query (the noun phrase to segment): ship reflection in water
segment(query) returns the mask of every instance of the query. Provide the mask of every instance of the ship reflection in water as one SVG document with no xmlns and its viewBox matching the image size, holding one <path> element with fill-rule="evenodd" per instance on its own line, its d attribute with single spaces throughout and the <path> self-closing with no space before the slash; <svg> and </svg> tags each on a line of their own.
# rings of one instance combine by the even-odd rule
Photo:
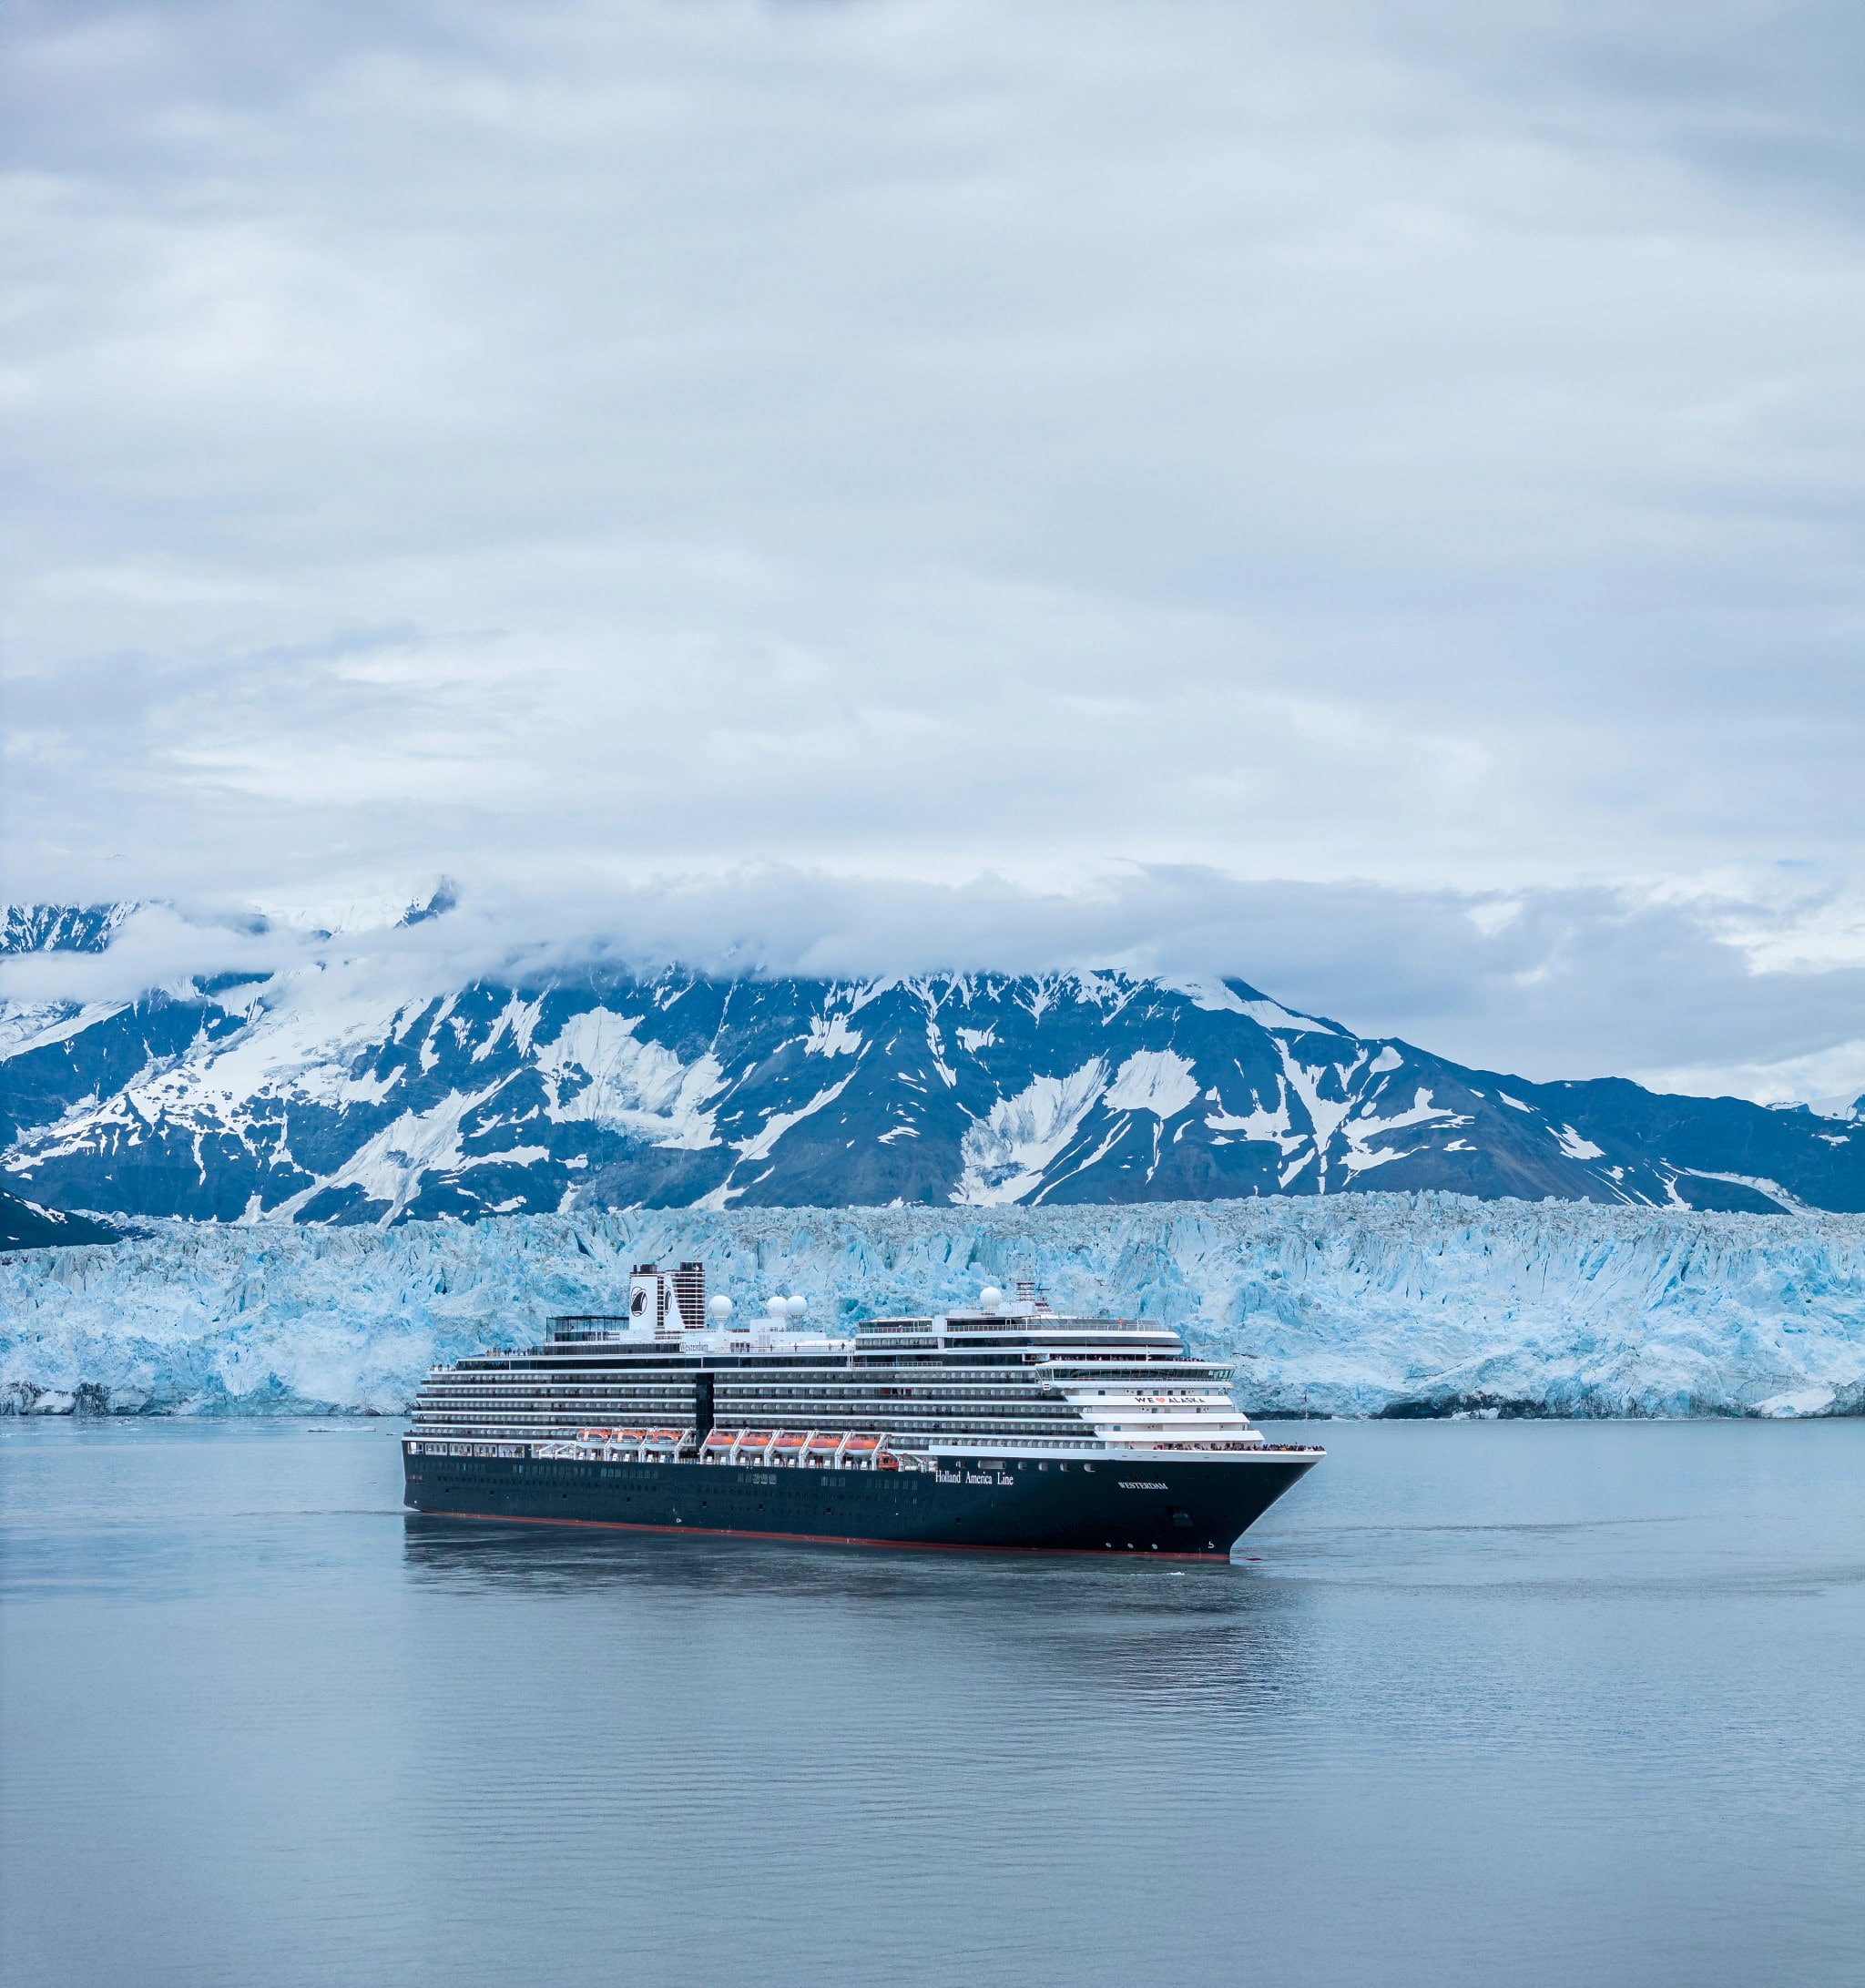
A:
<svg viewBox="0 0 1865 1988">
<path fill-rule="evenodd" d="M 712 1695 L 725 1652 L 759 1653 L 754 1662 L 725 1661 L 733 1696 L 756 1706 L 780 1665 L 793 1666 L 785 1692 L 814 1700 L 852 1745 L 861 1708 L 872 1703 L 878 1756 L 862 1767 L 885 1775 L 897 1761 L 902 1716 L 920 1720 L 955 1686 L 967 1699 L 990 1687 L 1019 1709 L 1011 1729 L 989 1743 L 1014 1755 L 1035 1711 L 1081 1718 L 1077 1695 L 1088 1677 L 1165 1694 L 1207 1720 L 1245 1718 L 1254 1691 L 1287 1689 L 1300 1655 L 1298 1595 L 1252 1574 L 1261 1563 L 1161 1565 L 1120 1558 L 963 1554 L 448 1520 L 409 1515 L 403 1550 L 412 1578 L 443 1594 L 525 1606 L 545 1600 L 575 1615 L 626 1677 L 656 1676 L 675 1695 L 701 1662 Z M 705 1612 L 707 1651 L 691 1648 L 693 1610 Z M 839 1779 L 852 1763 L 841 1751 L 824 1758 L 824 1772 Z M 845 1671 L 879 1665 L 868 1688 Z"/>
</svg>

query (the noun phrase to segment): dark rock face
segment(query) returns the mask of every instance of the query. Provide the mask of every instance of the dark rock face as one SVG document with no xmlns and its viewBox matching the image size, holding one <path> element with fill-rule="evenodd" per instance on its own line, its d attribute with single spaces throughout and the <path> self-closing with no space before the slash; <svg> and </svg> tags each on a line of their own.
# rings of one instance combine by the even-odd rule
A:
<svg viewBox="0 0 1865 1988">
<path fill-rule="evenodd" d="M 96 1243 L 114 1243 L 121 1239 L 116 1230 L 100 1222 L 51 1208 L 0 1191 L 0 1249 L 7 1250 Z"/>
<path fill-rule="evenodd" d="M 45 951 L 100 953 L 107 949 L 117 927 L 137 908 L 132 904 L 104 903 L 88 906 L 42 904 L 0 906 L 0 955 Z"/>
<path fill-rule="evenodd" d="M 1865 1208 L 1865 1124 L 1732 1101 L 1656 1096 L 1621 1080 L 1543 1085 L 1460 1066 L 1397 1041 L 1360 1039 L 1332 1021 L 1292 1014 L 1241 982 L 1173 983 L 1107 974 L 1033 979 L 983 975 L 869 982 L 599 976 L 417 994 L 319 969 L 101 1007 L 14 1011 L 0 1079 L 0 1141 L 11 1182 L 54 1204 L 226 1220 L 264 1214 L 334 1224 L 606 1207 L 1116 1203 L 1404 1188 L 1755 1210 Z"/>
</svg>

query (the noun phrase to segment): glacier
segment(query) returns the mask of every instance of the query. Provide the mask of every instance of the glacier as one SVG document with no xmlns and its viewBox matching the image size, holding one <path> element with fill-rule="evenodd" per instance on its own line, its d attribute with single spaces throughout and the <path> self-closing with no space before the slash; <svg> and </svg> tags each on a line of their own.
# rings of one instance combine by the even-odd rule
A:
<svg viewBox="0 0 1865 1988">
<path fill-rule="evenodd" d="M 1238 1399 L 1262 1415 L 1803 1416 L 1865 1413 L 1865 1215 L 1768 1215 L 1475 1198 L 1426 1191 L 1131 1205 L 642 1209 L 410 1222 L 394 1228 L 148 1221 L 113 1247 L 56 1247 L 0 1255 L 0 1401 L 14 1410 L 212 1414 L 399 1413 L 430 1365 L 490 1344 L 529 1343 L 549 1312 L 614 1309 L 635 1260 L 704 1259 L 712 1288 L 748 1304 L 780 1290 L 810 1297 L 812 1322 L 849 1320 L 872 1310 L 939 1310 L 1026 1272 L 1059 1309 L 1108 1310 L 1168 1322 L 1198 1351 L 1236 1359 Z"/>
</svg>

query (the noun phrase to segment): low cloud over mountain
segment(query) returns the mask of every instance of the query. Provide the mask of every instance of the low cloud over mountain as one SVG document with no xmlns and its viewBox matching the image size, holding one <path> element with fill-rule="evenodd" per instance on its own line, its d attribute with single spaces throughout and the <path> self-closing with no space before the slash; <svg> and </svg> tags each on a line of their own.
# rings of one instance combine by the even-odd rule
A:
<svg viewBox="0 0 1865 1988">
<path fill-rule="evenodd" d="M 1543 1084 L 1479 1069 L 1288 1007 L 1238 978 L 1125 972 L 831 977 L 637 973 L 604 964 L 423 985 L 394 953 L 186 979 L 160 989 L 8 1004 L 0 1018 L 0 1131 L 10 1185 L 52 1205 L 111 1212 L 348 1223 L 628 1206 L 1119 1203 L 1409 1188 L 1732 1209 L 1865 1208 L 1865 1116 L 1845 1099 L 1818 1111 L 1656 1094 L 1621 1078 Z M 114 916 L 38 912 L 12 921 L 14 946 L 108 953 Z"/>
</svg>

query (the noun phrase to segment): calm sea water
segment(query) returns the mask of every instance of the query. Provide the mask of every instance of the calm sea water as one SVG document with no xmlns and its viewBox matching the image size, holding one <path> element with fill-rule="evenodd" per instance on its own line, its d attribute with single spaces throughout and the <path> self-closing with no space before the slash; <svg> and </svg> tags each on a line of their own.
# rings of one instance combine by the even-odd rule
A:
<svg viewBox="0 0 1865 1988">
<path fill-rule="evenodd" d="M 1860 1983 L 1865 1967 L 1865 1425 L 1326 1425 L 1331 1456 L 1218 1567 L 936 1555 L 467 1525 L 404 1516 L 392 1429 L 12 1423 L 0 1432 L 0 1975 L 15 1983 Z"/>
</svg>

